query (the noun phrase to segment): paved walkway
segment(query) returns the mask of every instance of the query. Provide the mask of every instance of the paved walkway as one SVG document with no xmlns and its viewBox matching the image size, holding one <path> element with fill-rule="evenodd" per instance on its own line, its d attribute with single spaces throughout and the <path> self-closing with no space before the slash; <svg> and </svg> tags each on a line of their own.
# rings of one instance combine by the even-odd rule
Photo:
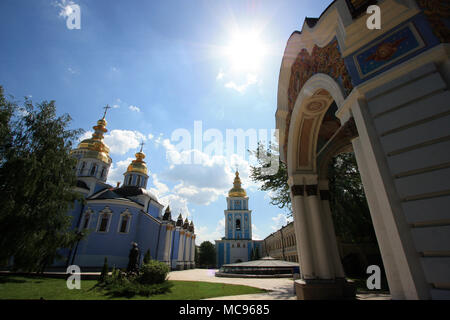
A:
<svg viewBox="0 0 450 320">
<path fill-rule="evenodd" d="M 269 292 L 258 294 L 237 295 L 212 298 L 206 300 L 296 300 L 296 297 L 294 289 L 294 283 L 292 279 L 280 278 L 231 278 L 215 277 L 215 273 L 218 269 L 190 269 L 192 270 L 175 271 L 169 272 L 169 280 L 200 281 L 233 284 L 244 285 L 269 290 Z M 357 300 L 390 300 L 391 296 L 388 294 L 362 293 L 357 295 Z"/>
<path fill-rule="evenodd" d="M 231 296 L 213 298 L 210 300 L 295 300 L 296 298 L 294 291 L 294 284 L 292 279 L 280 278 L 231 278 L 215 277 L 216 269 L 190 269 L 192 270 L 175 271 L 169 272 L 169 280 L 200 281 L 231 284 L 244 285 L 269 290 L 270 292 L 258 294 L 254 294 Z"/>
</svg>

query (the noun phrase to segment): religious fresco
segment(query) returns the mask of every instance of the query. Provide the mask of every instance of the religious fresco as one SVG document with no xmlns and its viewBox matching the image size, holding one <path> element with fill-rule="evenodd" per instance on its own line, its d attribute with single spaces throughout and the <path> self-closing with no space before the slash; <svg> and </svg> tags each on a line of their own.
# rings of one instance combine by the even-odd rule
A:
<svg viewBox="0 0 450 320">
<path fill-rule="evenodd" d="M 320 151 L 336 132 L 340 128 L 341 124 L 339 119 L 335 115 L 337 110 L 337 106 L 334 101 L 327 110 L 323 118 L 318 135 L 317 141 L 316 152 L 317 153 Z"/>
<path fill-rule="evenodd" d="M 431 26 L 435 35 L 439 39 L 441 43 L 446 43 L 450 42 L 450 0 L 417 0 L 418 5 L 422 10 Z"/>
<path fill-rule="evenodd" d="M 373 73 L 395 62 L 409 54 L 424 47 L 425 45 L 413 24 L 409 23 L 408 25 L 394 32 L 389 34 L 376 42 L 369 47 L 357 52 L 353 57 L 360 78 L 364 78 Z"/>
<path fill-rule="evenodd" d="M 336 39 L 335 39 L 323 48 L 321 48 L 315 45 L 310 56 L 306 49 L 302 49 L 299 53 L 291 68 L 291 73 L 288 91 L 288 115 L 286 119 L 286 124 L 284 144 L 284 150 L 287 150 L 287 142 L 291 115 L 294 108 L 295 102 L 301 89 L 308 79 L 315 74 L 320 73 L 327 74 L 339 83 L 344 91 L 344 95 L 347 96 L 353 88 L 352 82 L 342 56 Z"/>
</svg>

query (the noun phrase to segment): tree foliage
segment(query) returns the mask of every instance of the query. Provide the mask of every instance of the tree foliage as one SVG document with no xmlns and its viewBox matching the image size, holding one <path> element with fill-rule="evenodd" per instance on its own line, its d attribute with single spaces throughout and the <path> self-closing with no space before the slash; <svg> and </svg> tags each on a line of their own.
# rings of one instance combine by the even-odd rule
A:
<svg viewBox="0 0 450 320">
<path fill-rule="evenodd" d="M 271 204 L 281 208 L 287 208 L 289 217 L 292 213 L 291 203 L 290 199 L 289 186 L 287 182 L 288 179 L 287 168 L 285 164 L 279 160 L 278 147 L 270 144 L 267 149 L 263 144 L 259 142 L 256 150 L 249 150 L 250 154 L 254 155 L 258 163 L 256 166 L 251 166 L 250 171 L 250 177 L 253 181 L 261 184 L 260 190 L 269 192 L 271 200 Z M 262 174 L 262 168 L 268 167 L 271 163 L 267 163 L 267 158 L 271 158 L 273 157 L 277 158 L 279 163 L 277 174 Z"/>
<path fill-rule="evenodd" d="M 353 243 L 370 242 L 376 242 L 376 238 L 360 175 L 358 171 L 354 153 L 343 153 L 334 157 L 329 165 L 330 193 L 330 204 L 336 233 L 343 242 Z"/>
<path fill-rule="evenodd" d="M 57 257 L 58 249 L 71 247 L 79 238 L 78 234 L 69 230 L 71 221 L 67 213 L 76 200 L 81 200 L 80 195 L 73 190 L 76 183 L 75 169 L 76 161 L 69 154 L 72 144 L 82 131 L 66 129 L 71 119 L 69 115 L 57 116 L 55 101 L 45 102 L 35 105 L 26 98 L 22 107 L 15 102 L 9 101 L 4 95 L 0 86 L 0 243 L 0 261 L 6 261 L 14 256 L 14 268 L 26 271 L 40 271 Z"/>
<path fill-rule="evenodd" d="M 200 244 L 198 256 L 199 265 L 205 267 L 211 267 L 216 265 L 216 252 L 214 244 L 209 241 L 205 241 Z"/>
</svg>

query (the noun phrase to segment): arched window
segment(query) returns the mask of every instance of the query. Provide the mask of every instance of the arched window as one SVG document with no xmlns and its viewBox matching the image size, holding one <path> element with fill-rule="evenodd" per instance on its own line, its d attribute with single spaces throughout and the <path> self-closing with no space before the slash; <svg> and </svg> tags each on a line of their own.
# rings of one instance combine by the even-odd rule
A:
<svg viewBox="0 0 450 320">
<path fill-rule="evenodd" d="M 90 175 L 93 176 L 94 176 L 96 171 L 97 165 L 95 164 L 93 164 L 90 171 Z"/>
<path fill-rule="evenodd" d="M 241 230 L 241 223 L 240 219 L 237 219 L 236 222 L 236 230 L 239 231 Z"/>
<path fill-rule="evenodd" d="M 105 175 L 106 168 L 104 167 L 102 167 L 101 176 L 102 179 Z"/>
<path fill-rule="evenodd" d="M 131 185 L 132 181 L 132 175 L 129 175 L 128 181 L 128 185 Z"/>
<path fill-rule="evenodd" d="M 140 186 L 141 182 L 141 176 L 137 176 L 137 184 L 135 185 Z"/>
<path fill-rule="evenodd" d="M 237 243 L 237 248 L 240 248 L 240 243 Z"/>
<path fill-rule="evenodd" d="M 110 221 L 112 215 L 112 211 L 107 207 L 99 214 L 99 219 L 97 225 L 97 232 L 108 232 Z"/>
<path fill-rule="evenodd" d="M 119 224 L 119 232 L 122 233 L 128 233 L 129 229 L 130 222 L 131 218 L 131 216 L 129 213 L 125 213 L 121 215 L 121 218 Z"/>
</svg>

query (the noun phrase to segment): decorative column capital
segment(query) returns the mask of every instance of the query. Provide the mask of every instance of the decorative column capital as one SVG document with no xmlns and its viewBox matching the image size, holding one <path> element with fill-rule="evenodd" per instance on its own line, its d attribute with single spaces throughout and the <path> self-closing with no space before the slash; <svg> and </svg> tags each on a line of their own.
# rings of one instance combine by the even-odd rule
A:
<svg viewBox="0 0 450 320">
<path fill-rule="evenodd" d="M 307 196 L 310 196 L 317 195 L 318 188 L 317 184 L 314 184 L 310 185 L 306 185 L 305 188 Z"/>
<path fill-rule="evenodd" d="M 303 196 L 304 194 L 304 185 L 292 185 L 291 188 L 292 194 L 295 196 Z"/>
</svg>

